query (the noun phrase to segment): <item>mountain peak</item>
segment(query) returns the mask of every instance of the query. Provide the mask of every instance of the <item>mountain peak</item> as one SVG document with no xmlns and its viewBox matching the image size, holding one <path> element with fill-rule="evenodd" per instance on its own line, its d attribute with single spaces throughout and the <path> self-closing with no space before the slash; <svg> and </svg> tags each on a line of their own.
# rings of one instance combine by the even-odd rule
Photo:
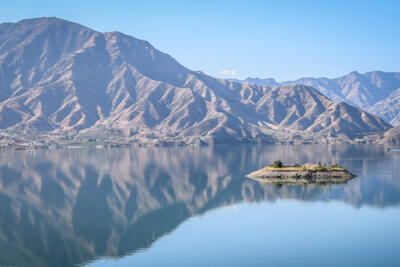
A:
<svg viewBox="0 0 400 267">
<path fill-rule="evenodd" d="M 55 17 L 41 17 L 33 18 L 23 19 L 15 23 L 16 24 L 35 24 L 39 23 L 44 24 L 50 24 L 59 23 L 75 25 L 79 25 L 86 28 L 86 27 L 78 23 L 63 19 L 59 18 L 54 16 Z"/>
<path fill-rule="evenodd" d="M 354 71 L 350 72 L 347 76 L 359 77 L 363 76 L 357 71 Z"/>
<path fill-rule="evenodd" d="M 235 81 L 243 83 L 260 85 L 261 86 L 275 87 L 279 85 L 273 78 L 266 78 L 262 79 L 257 77 L 247 77 L 246 79 L 242 80 L 235 80 Z"/>
<path fill-rule="evenodd" d="M 271 141 L 278 132 L 286 137 L 291 134 L 304 134 L 308 128 L 313 136 L 328 127 L 352 135 L 384 130 L 390 127 L 379 119 L 364 122 L 361 127 L 354 127 L 347 130 L 329 120 L 327 111 L 333 102 L 311 86 L 298 85 L 270 89 L 279 85 L 274 79 L 249 78 L 247 83 L 234 83 L 189 70 L 169 55 L 155 49 L 150 43 L 119 32 L 101 33 L 72 22 L 52 17 L 24 20 L 17 23 L 0 25 L 0 128 L 17 131 L 49 132 L 61 136 L 72 131 L 96 138 L 114 137 L 131 139 L 158 138 L 190 139 L 197 138 L 223 142 L 254 139 Z M 354 122 L 360 123 L 364 120 L 358 112 L 348 113 L 344 110 L 337 114 L 349 117 L 348 126 Z M 252 84 L 251 80 L 258 81 L 259 85 Z"/>
<path fill-rule="evenodd" d="M 38 22 L 38 21 L 45 22 L 43 21 L 49 22 L 53 22 L 60 21 L 72 23 L 74 22 L 68 21 L 54 16 L 52 17 L 39 17 L 33 18 L 23 19 L 17 22 L 17 23 L 21 23 Z"/>
<path fill-rule="evenodd" d="M 0 24 L 0 32 L 13 31 L 19 34 L 24 34 L 24 32 L 33 31 L 37 33 L 40 32 L 51 29 L 55 29 L 56 30 L 61 28 L 65 29 L 66 28 L 73 28 L 76 30 L 88 30 L 94 32 L 96 31 L 77 23 L 66 20 L 56 17 L 40 17 L 36 18 L 24 19 L 17 22 L 12 22 L 4 23 Z"/>
</svg>

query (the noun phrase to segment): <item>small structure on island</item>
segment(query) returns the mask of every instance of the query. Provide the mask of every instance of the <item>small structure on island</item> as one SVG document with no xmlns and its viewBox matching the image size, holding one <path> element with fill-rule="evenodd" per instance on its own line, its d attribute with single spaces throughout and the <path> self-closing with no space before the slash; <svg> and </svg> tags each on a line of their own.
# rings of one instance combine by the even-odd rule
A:
<svg viewBox="0 0 400 267">
<path fill-rule="evenodd" d="M 247 175 L 247 177 L 261 182 L 270 183 L 281 183 L 304 184 L 331 184 L 344 183 L 356 177 L 355 175 L 348 171 L 346 167 L 341 167 L 336 164 L 330 166 L 312 163 L 308 163 L 301 165 L 296 164 L 292 165 L 285 165 L 279 160 L 268 166 Z"/>
</svg>

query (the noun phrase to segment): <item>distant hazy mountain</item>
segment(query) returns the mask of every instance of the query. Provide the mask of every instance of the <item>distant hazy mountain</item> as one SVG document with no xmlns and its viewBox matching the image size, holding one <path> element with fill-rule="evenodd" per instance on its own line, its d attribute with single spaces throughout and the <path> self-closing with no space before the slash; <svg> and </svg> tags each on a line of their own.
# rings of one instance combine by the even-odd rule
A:
<svg viewBox="0 0 400 267">
<path fill-rule="evenodd" d="M 249 84 L 254 84 L 263 86 L 274 87 L 281 85 L 273 79 L 271 78 L 262 79 L 258 78 L 251 78 L 249 77 L 243 80 L 233 79 L 229 79 L 229 80 L 242 83 Z"/>
<path fill-rule="evenodd" d="M 383 141 L 386 142 L 394 143 L 396 144 L 400 144 L 400 126 L 397 126 L 392 128 L 386 132 L 385 132 Z"/>
<path fill-rule="evenodd" d="M 272 89 L 257 102 L 256 114 L 260 114 L 263 117 L 267 117 L 272 124 L 279 126 L 280 129 L 292 130 L 295 132 L 304 132 L 310 135 L 317 133 L 323 135 L 334 136 L 337 134 L 344 134 L 354 139 L 355 133 L 378 132 L 382 129 L 388 129 L 389 125 L 382 120 L 350 105 L 344 102 L 333 102 L 312 87 L 306 86 L 299 85 L 295 86 L 281 86 Z"/>
<path fill-rule="evenodd" d="M 400 102 L 399 92 L 396 93 L 396 90 L 400 89 L 400 73 L 393 73 L 377 71 L 361 74 L 357 72 L 352 72 L 347 75 L 333 79 L 323 78 L 303 78 L 293 81 L 286 81 L 279 84 L 282 85 L 292 85 L 301 84 L 311 86 L 317 89 L 326 96 L 335 101 L 345 101 L 350 104 L 368 111 L 376 115 L 380 116 L 388 122 L 395 124 L 400 124 L 399 110 Z M 271 79 L 262 79 L 254 78 L 250 80 L 246 79 L 239 82 L 245 83 L 262 84 L 262 81 Z"/>
<path fill-rule="evenodd" d="M 53 134 L 82 133 L 99 136 L 109 133 L 138 138 L 174 137 L 178 138 L 205 137 L 226 142 L 254 138 L 271 140 L 300 135 L 309 136 L 334 136 L 341 134 L 350 138 L 373 132 L 381 132 L 392 127 L 380 119 L 344 103 L 334 103 L 312 87 L 302 86 L 286 86 L 274 88 L 213 78 L 202 73 L 189 70 L 177 62 L 172 57 L 157 50 L 147 42 L 118 32 L 100 33 L 80 25 L 55 18 L 26 19 L 17 23 L 5 23 L 0 25 L 0 128 L 19 132 L 26 131 L 48 132 Z M 380 85 L 377 91 L 385 91 L 383 82 L 374 82 Z M 337 84 L 347 84 L 346 79 L 339 78 Z M 344 91 L 360 90 L 348 85 Z M 275 85 L 273 80 L 264 80 L 265 84 Z"/>
<path fill-rule="evenodd" d="M 394 125 L 400 125 L 400 88 L 390 94 L 389 96 L 382 100 L 376 103 L 372 106 L 367 109 L 370 112 L 377 115 L 387 121 Z"/>
</svg>

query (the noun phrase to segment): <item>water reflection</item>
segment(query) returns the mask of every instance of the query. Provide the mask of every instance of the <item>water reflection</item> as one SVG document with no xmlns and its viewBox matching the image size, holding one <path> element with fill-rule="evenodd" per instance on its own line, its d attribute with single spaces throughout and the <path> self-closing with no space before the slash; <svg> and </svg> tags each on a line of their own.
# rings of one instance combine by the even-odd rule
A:
<svg viewBox="0 0 400 267">
<path fill-rule="evenodd" d="M 301 146 L 222 146 L 195 148 L 153 148 L 100 150 L 92 149 L 4 152 L 0 152 L 0 265 L 35 266 L 69 266 L 83 263 L 98 257 L 117 257 L 150 247 L 157 239 L 178 227 L 184 220 L 212 209 L 245 201 L 274 201 L 278 199 L 295 199 L 301 201 L 342 201 L 356 208 L 365 205 L 381 208 L 400 204 L 400 153 L 389 152 L 378 146 L 356 145 L 324 146 L 318 145 Z M 318 161 L 345 165 L 359 177 L 345 185 L 323 186 L 304 186 L 284 185 L 280 187 L 268 184 L 262 184 L 243 177 L 248 173 L 276 159 L 282 159 L 288 162 L 299 163 Z"/>
</svg>

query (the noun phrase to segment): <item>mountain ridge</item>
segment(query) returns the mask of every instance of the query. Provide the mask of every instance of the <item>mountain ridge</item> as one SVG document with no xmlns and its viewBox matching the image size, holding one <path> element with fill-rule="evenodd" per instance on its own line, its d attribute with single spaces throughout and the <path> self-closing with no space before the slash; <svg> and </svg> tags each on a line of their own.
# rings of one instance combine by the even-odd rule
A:
<svg viewBox="0 0 400 267">
<path fill-rule="evenodd" d="M 344 101 L 354 106 L 365 110 L 384 119 L 388 122 L 398 126 L 400 122 L 398 109 L 399 101 L 395 94 L 396 90 L 400 89 L 400 72 L 394 72 L 372 71 L 361 74 L 355 70 L 346 75 L 331 79 L 324 77 L 317 78 L 309 77 L 300 78 L 292 81 L 277 82 L 278 85 L 289 85 L 302 84 L 312 86 L 334 101 Z M 269 82 L 271 78 L 262 79 L 258 78 L 247 79 L 241 80 L 234 81 L 245 83 L 263 84 L 265 80 Z"/>
<path fill-rule="evenodd" d="M 212 142 L 239 142 L 245 140 L 255 140 L 271 142 L 306 138 L 318 140 L 340 136 L 347 140 L 375 132 L 383 132 L 392 127 L 380 119 L 353 107 L 336 104 L 311 87 L 298 85 L 272 87 L 241 83 L 212 77 L 186 68 L 169 55 L 155 49 L 149 42 L 118 32 L 101 33 L 81 25 L 56 18 L 27 19 L 16 23 L 0 25 L 0 127 L 3 131 L 15 133 L 27 132 L 34 133 L 48 133 L 61 136 L 72 135 L 100 138 L 120 136 L 126 140 L 167 138 L 184 139 L 200 138 Z"/>
</svg>

